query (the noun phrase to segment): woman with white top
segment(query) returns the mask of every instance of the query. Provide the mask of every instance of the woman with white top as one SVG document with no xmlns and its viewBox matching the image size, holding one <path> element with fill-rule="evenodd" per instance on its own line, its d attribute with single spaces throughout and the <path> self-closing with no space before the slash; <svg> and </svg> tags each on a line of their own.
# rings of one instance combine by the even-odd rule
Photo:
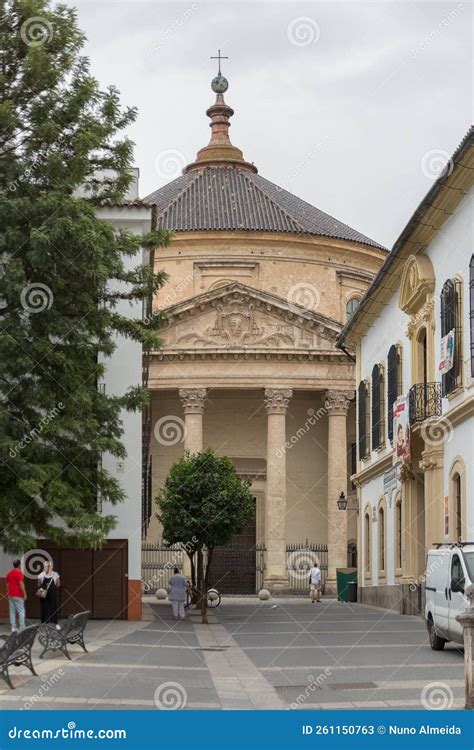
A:
<svg viewBox="0 0 474 750">
<path fill-rule="evenodd" d="M 58 590 L 60 586 L 60 578 L 58 573 L 54 571 L 52 562 L 46 561 L 44 564 L 44 570 L 38 577 L 38 589 L 46 590 L 46 595 L 41 595 L 40 599 L 41 615 L 41 623 L 50 623 L 57 624 L 58 620 Z"/>
</svg>

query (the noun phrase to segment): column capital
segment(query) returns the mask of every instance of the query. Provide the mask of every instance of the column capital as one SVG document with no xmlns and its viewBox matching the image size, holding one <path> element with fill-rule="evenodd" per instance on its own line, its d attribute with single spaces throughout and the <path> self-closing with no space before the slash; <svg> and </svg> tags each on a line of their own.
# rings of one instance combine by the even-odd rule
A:
<svg viewBox="0 0 474 750">
<path fill-rule="evenodd" d="M 334 415 L 341 415 L 346 416 L 348 412 L 349 406 L 355 395 L 354 391 L 348 390 L 327 390 L 325 396 L 325 406 L 328 411 L 329 416 Z"/>
<path fill-rule="evenodd" d="M 286 388 L 265 388 L 265 407 L 268 414 L 286 414 L 289 402 L 293 394 L 292 389 Z"/>
<path fill-rule="evenodd" d="M 183 408 L 185 414 L 203 414 L 207 393 L 207 389 L 203 387 L 199 387 L 195 388 L 185 388 L 179 389 L 179 395 Z"/>
</svg>

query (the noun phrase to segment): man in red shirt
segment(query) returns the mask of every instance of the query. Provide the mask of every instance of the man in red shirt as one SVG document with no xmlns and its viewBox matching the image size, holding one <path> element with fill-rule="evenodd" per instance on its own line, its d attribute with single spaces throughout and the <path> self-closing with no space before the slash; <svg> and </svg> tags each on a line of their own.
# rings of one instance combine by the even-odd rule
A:
<svg viewBox="0 0 474 750">
<path fill-rule="evenodd" d="M 13 560 L 13 569 L 8 572 L 6 577 L 7 587 L 7 593 L 9 604 L 9 612 L 11 628 L 12 632 L 16 632 L 18 629 L 22 630 L 25 626 L 25 609 L 26 591 L 24 581 L 24 575 L 20 567 L 21 563 L 20 559 Z M 17 625 L 17 614 L 18 616 L 18 628 Z"/>
</svg>

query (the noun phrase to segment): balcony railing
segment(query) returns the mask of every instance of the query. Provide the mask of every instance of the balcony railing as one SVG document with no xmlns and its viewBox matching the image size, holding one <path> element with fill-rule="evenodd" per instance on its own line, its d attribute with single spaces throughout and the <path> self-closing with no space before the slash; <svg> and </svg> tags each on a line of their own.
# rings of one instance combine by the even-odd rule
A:
<svg viewBox="0 0 474 750">
<path fill-rule="evenodd" d="M 441 382 L 433 382 L 431 383 L 421 383 L 413 385 L 409 392 L 409 417 L 411 425 L 420 423 L 429 418 L 441 416 Z"/>
</svg>

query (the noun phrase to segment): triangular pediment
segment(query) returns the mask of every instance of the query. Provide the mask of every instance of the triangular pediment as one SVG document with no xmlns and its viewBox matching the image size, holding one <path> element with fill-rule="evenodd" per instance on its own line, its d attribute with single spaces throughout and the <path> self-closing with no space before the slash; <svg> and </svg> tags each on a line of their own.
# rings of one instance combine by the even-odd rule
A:
<svg viewBox="0 0 474 750">
<path fill-rule="evenodd" d="M 282 351 L 307 351 L 336 352 L 335 343 L 342 327 L 338 322 L 272 294 L 252 288 L 240 283 L 232 283 L 197 296 L 163 310 L 168 319 L 159 336 L 165 341 L 164 350 L 224 350 L 233 349 Z"/>
</svg>

